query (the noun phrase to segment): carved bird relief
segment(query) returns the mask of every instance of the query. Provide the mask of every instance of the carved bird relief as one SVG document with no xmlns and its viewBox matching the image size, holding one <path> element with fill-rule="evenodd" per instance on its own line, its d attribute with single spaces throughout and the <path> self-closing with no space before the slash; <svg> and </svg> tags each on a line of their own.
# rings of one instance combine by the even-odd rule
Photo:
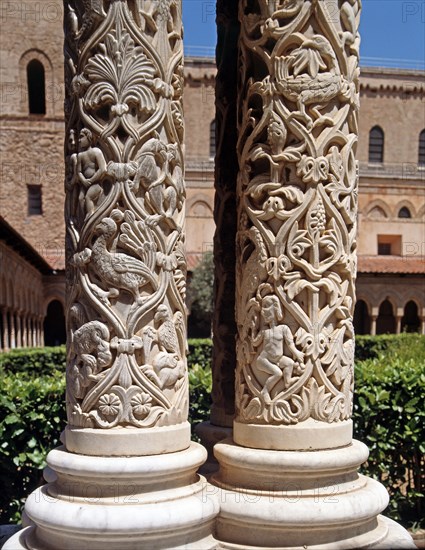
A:
<svg viewBox="0 0 425 550">
<path fill-rule="evenodd" d="M 275 58 L 276 84 L 277 89 L 286 98 L 297 103 L 298 110 L 291 113 L 287 119 L 296 118 L 306 121 L 308 128 L 324 123 L 333 124 L 332 118 L 321 115 L 319 108 L 341 93 L 343 83 L 335 54 L 329 41 L 324 36 L 315 36 L 310 39 L 298 34 L 294 34 L 302 43 L 287 55 Z M 306 105 L 317 104 L 311 111 L 316 119 L 313 124 L 313 119 L 306 111 Z"/>
<path fill-rule="evenodd" d="M 90 260 L 91 265 L 98 277 L 108 286 L 125 290 L 130 293 L 139 305 L 142 301 L 140 294 L 140 288 L 150 284 L 156 291 L 157 283 L 153 274 L 143 261 L 123 253 L 110 252 L 109 248 L 113 239 L 117 233 L 117 225 L 112 218 L 104 218 L 96 227 L 95 229 L 98 236 L 92 247 L 92 252 Z"/>
</svg>

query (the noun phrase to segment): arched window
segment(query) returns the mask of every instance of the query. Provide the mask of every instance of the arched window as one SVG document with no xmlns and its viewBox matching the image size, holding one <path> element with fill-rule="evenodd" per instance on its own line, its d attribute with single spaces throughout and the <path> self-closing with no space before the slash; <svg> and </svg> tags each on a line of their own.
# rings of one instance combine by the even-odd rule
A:
<svg viewBox="0 0 425 550">
<path fill-rule="evenodd" d="M 419 135 L 419 143 L 418 162 L 419 166 L 425 166 L 425 130 L 424 128 Z"/>
<path fill-rule="evenodd" d="M 27 64 L 27 81 L 28 89 L 29 111 L 30 114 L 46 114 L 45 81 L 45 72 L 43 64 L 39 61 L 34 59 Z"/>
<path fill-rule="evenodd" d="M 411 213 L 408 207 L 401 207 L 398 213 L 398 218 L 410 219 L 411 217 Z"/>
<path fill-rule="evenodd" d="M 210 125 L 209 147 L 209 154 L 210 158 L 214 158 L 216 153 L 216 124 L 215 120 L 213 120 Z"/>
<path fill-rule="evenodd" d="M 370 131 L 369 136 L 369 163 L 383 163 L 384 153 L 384 133 L 382 129 L 378 126 L 374 126 Z"/>
</svg>

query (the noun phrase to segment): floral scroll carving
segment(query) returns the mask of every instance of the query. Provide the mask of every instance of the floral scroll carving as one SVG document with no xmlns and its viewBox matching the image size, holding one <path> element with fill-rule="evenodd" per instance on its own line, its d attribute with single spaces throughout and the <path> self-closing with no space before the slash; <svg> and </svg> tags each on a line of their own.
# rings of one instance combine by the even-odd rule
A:
<svg viewBox="0 0 425 550">
<path fill-rule="evenodd" d="M 356 161 L 358 93 L 358 40 L 357 30 L 360 2 L 353 0 L 333 4 L 318 0 L 249 1 L 240 2 L 241 40 L 241 79 L 239 103 L 239 138 L 237 307 L 238 322 L 236 405 L 238 422 L 260 424 L 295 424 L 311 418 L 325 422 L 344 421 L 351 416 L 353 382 L 354 338 L 352 321 L 356 270 L 355 249 L 358 174 Z"/>
<path fill-rule="evenodd" d="M 149 2 L 115 0 L 69 1 L 65 2 L 65 24 L 68 28 L 65 46 L 67 93 L 65 106 L 67 129 L 67 173 L 66 178 L 68 333 L 67 400 L 69 424 L 75 427 L 111 428 L 119 426 L 154 427 L 183 423 L 187 419 L 188 395 L 186 364 L 184 220 L 185 189 L 183 180 L 182 51 L 181 3 L 175 0 Z"/>
</svg>

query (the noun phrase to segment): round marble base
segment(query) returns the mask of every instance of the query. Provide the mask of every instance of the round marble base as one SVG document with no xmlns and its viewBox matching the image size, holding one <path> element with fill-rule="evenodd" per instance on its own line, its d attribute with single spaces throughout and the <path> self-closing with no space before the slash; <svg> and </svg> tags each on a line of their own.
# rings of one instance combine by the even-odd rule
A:
<svg viewBox="0 0 425 550">
<path fill-rule="evenodd" d="M 212 536 L 214 520 L 219 510 L 217 498 L 208 491 L 206 480 L 195 472 L 206 457 L 206 451 L 198 444 L 192 443 L 189 449 L 180 452 L 154 456 L 118 458 L 94 457 L 73 454 L 60 447 L 48 455 L 48 463 L 55 476 L 54 481 L 38 489 L 28 497 L 25 511 L 33 527 L 25 530 L 8 541 L 5 548 L 11 550 L 22 548 L 30 550 L 124 550 L 185 548 L 190 549 L 211 549 L 216 546 Z"/>
<path fill-rule="evenodd" d="M 379 542 L 370 544 L 370 534 L 365 534 L 363 542 L 360 537 L 357 538 L 353 547 L 353 541 L 338 541 L 334 543 L 316 544 L 309 546 L 309 550 L 326 550 L 330 549 L 341 550 L 363 549 L 384 550 L 394 549 L 401 550 L 416 550 L 416 547 L 410 534 L 401 526 L 392 520 L 381 515 L 377 517 L 378 528 L 384 534 Z M 277 550 L 281 549 L 290 550 L 305 550 L 305 545 L 291 546 L 251 546 L 228 543 L 218 542 L 215 550 Z"/>
<path fill-rule="evenodd" d="M 106 429 L 81 428 L 66 426 L 64 433 L 64 444 L 69 452 L 83 455 L 112 457 L 156 455 L 181 451 L 189 447 L 191 439 L 191 428 L 188 422 L 176 425 L 145 429 L 126 427 Z"/>
<path fill-rule="evenodd" d="M 385 518 L 380 519 L 379 515 L 388 503 L 388 494 L 380 483 L 357 473 L 358 466 L 367 459 L 368 451 L 366 446 L 356 441 L 343 448 L 313 452 L 264 450 L 240 447 L 229 439 L 216 445 L 214 451 L 221 469 L 210 477 L 210 483 L 216 490 L 220 505 L 220 513 L 216 522 L 216 536 L 221 548 L 352 548 L 372 547 L 380 548 L 389 535 L 389 525 Z M 398 526 L 405 533 L 407 542 L 409 535 Z M 209 493 L 214 494 L 210 487 Z"/>
<path fill-rule="evenodd" d="M 322 422 L 311 419 L 292 425 L 272 425 L 246 424 L 235 421 L 233 428 L 233 440 L 239 445 L 256 449 L 296 451 L 306 451 L 340 448 L 349 445 L 352 440 L 352 420 L 330 423 Z"/>
</svg>

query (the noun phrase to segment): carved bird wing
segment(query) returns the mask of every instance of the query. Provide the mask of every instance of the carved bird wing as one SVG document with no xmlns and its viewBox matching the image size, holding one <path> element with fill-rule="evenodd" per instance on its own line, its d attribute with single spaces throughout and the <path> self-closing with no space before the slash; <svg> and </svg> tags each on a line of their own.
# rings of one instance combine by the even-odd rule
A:
<svg viewBox="0 0 425 550">
<path fill-rule="evenodd" d="M 179 311 L 174 314 L 173 320 L 179 344 L 180 354 L 181 357 L 184 357 L 186 351 L 187 353 L 188 349 L 186 334 L 186 326 L 183 314 Z"/>
<path fill-rule="evenodd" d="M 164 349 L 169 353 L 178 353 L 179 349 L 179 344 L 176 331 L 173 322 L 170 318 L 169 320 L 165 321 L 158 330 L 158 337 L 160 345 Z"/>
<path fill-rule="evenodd" d="M 119 253 L 117 254 L 113 254 L 112 257 L 111 264 L 115 271 L 119 273 L 125 273 L 130 272 L 144 274 L 150 271 L 145 264 L 141 261 L 128 255 Z"/>
<path fill-rule="evenodd" d="M 153 285 L 156 290 L 157 284 L 152 272 L 144 263 L 139 260 L 127 255 L 123 254 L 113 254 L 111 261 L 111 265 L 114 270 L 119 274 L 133 273 L 136 275 L 143 276 Z"/>
</svg>

